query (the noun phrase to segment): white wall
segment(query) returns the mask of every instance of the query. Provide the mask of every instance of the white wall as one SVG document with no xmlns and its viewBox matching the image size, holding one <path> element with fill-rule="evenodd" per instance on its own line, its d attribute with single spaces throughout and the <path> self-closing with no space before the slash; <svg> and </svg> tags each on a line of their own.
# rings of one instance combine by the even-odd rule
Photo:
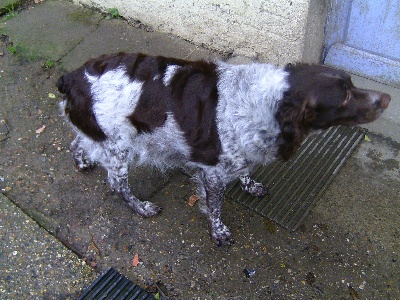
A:
<svg viewBox="0 0 400 300">
<path fill-rule="evenodd" d="M 160 32 L 170 33 L 194 43 L 212 49 L 227 53 L 231 52 L 280 65 L 290 62 L 299 61 L 318 62 L 322 47 L 326 5 L 324 0 L 227 0 L 223 1 L 211 0 L 89 0 L 74 0 L 74 2 L 96 7 L 105 11 L 109 8 L 118 8 L 120 14 L 126 18 L 138 20 Z"/>
</svg>

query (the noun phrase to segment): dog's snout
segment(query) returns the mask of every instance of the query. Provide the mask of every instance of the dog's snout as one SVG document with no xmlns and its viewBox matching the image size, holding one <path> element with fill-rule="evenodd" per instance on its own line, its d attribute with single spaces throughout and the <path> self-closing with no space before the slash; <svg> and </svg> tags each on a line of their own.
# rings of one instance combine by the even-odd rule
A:
<svg viewBox="0 0 400 300">
<path fill-rule="evenodd" d="M 384 95 L 383 93 L 379 100 L 379 104 L 380 108 L 385 109 L 387 108 L 391 100 L 391 96 L 388 94 L 384 93 Z"/>
</svg>

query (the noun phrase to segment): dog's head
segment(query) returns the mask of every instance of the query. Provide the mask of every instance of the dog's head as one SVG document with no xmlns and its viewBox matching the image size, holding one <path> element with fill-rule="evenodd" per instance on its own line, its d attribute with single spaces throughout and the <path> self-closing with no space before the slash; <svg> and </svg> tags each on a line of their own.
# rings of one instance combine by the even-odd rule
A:
<svg viewBox="0 0 400 300">
<path fill-rule="evenodd" d="M 346 125 L 351 126 L 371 122 L 377 119 L 388 106 L 391 98 L 388 94 L 375 91 L 356 88 L 352 83 L 350 75 L 342 71 L 323 66 L 317 65 L 298 64 L 296 65 L 288 65 L 285 69 L 288 73 L 288 79 L 290 87 L 280 105 L 276 117 L 281 127 L 281 133 L 280 154 L 283 159 L 288 159 L 296 151 L 307 134 L 310 130 L 319 129 L 323 129 L 337 125 Z"/>
</svg>

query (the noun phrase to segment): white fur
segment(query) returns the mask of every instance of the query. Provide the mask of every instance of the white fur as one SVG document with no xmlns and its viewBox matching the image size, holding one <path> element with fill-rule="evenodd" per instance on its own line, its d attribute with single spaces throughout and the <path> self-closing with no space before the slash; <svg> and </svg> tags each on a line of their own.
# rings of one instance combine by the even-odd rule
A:
<svg viewBox="0 0 400 300">
<path fill-rule="evenodd" d="M 151 133 L 144 133 L 138 136 L 133 142 L 131 146 L 133 152 L 135 156 L 135 160 L 137 164 L 152 165 L 162 170 L 166 168 L 177 167 L 183 167 L 184 162 L 188 162 L 190 155 L 190 148 L 187 144 L 184 137 L 175 120 L 172 114 L 170 112 L 164 125 L 156 129 Z"/>
<path fill-rule="evenodd" d="M 129 164 L 134 163 L 140 165 L 150 165 L 155 166 L 162 170 L 166 168 L 181 166 L 184 161 L 187 161 L 190 154 L 190 149 L 185 141 L 184 137 L 175 120 L 172 113 L 168 113 L 167 119 L 164 125 L 156 129 L 151 133 L 145 133 L 137 134 L 136 130 L 127 117 L 134 111 L 142 91 L 143 82 L 134 81 L 130 81 L 124 69 L 120 68 L 105 73 L 101 76 L 93 76 L 87 73 L 84 74 L 91 85 L 91 93 L 93 97 L 93 110 L 99 125 L 108 137 L 104 142 L 98 143 L 94 143 L 89 139 L 83 137 L 83 144 L 92 161 L 95 161 L 106 167 L 114 164 L 110 158 L 108 153 L 105 149 L 117 149 L 121 152 L 126 150 L 126 159 Z M 176 69 L 176 66 L 172 66 L 163 78 L 168 82 Z"/>
<path fill-rule="evenodd" d="M 129 114 L 133 111 L 140 97 L 143 83 L 136 81 L 130 81 L 124 69 L 119 68 L 108 72 L 100 76 L 89 75 L 86 71 L 85 76 L 91 85 L 91 91 L 93 98 L 93 110 L 99 125 L 107 136 L 115 137 L 115 139 L 124 138 L 121 143 L 130 143 L 130 135 L 136 134 L 136 131 L 127 118 Z"/>
<path fill-rule="evenodd" d="M 180 67 L 176 65 L 169 65 L 166 70 L 163 78 L 163 82 L 165 86 L 168 86 L 173 77 L 176 73 L 176 72 Z"/>
<path fill-rule="evenodd" d="M 223 150 L 223 155 L 227 161 L 237 162 L 239 174 L 234 175 L 245 175 L 249 171 L 246 167 L 249 162 L 253 164 L 261 163 L 265 164 L 276 158 L 276 138 L 280 132 L 279 125 L 274 117 L 280 100 L 289 86 L 286 79 L 288 74 L 281 69 L 268 64 L 234 65 L 219 62 L 219 79 L 218 86 L 219 98 L 217 110 L 218 128 Z"/>
</svg>

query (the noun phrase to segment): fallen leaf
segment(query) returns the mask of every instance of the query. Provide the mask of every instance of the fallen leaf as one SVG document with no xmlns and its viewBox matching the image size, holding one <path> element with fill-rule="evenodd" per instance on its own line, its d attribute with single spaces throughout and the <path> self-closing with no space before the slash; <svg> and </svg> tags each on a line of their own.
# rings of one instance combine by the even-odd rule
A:
<svg viewBox="0 0 400 300">
<path fill-rule="evenodd" d="M 49 98 L 55 99 L 56 98 L 55 94 L 51 93 L 48 94 Z"/>
<path fill-rule="evenodd" d="M 190 196 L 190 197 L 188 201 L 189 206 L 194 206 L 195 204 L 200 198 L 198 195 L 194 195 Z"/>
<path fill-rule="evenodd" d="M 36 130 L 36 133 L 39 134 L 44 131 L 44 130 L 46 127 L 44 124 L 42 127 Z"/>
<path fill-rule="evenodd" d="M 93 251 L 97 253 L 96 254 L 100 256 L 100 251 L 96 245 L 93 239 L 90 242 L 90 243 L 87 249 L 90 250 L 95 250 Z"/>
<path fill-rule="evenodd" d="M 359 294 L 352 286 L 348 286 L 348 288 L 349 292 L 352 297 L 353 300 L 358 300 L 360 299 L 360 295 Z"/>
<path fill-rule="evenodd" d="M 139 258 L 138 253 L 136 253 L 133 259 L 132 264 L 134 267 L 138 266 L 139 262 Z"/>
<path fill-rule="evenodd" d="M 368 142 L 371 142 L 371 139 L 366 135 L 365 134 L 364 140 Z"/>
<path fill-rule="evenodd" d="M 313 272 L 309 272 L 306 276 L 306 281 L 308 285 L 312 286 L 315 281 L 316 277 L 314 273 Z"/>
</svg>

